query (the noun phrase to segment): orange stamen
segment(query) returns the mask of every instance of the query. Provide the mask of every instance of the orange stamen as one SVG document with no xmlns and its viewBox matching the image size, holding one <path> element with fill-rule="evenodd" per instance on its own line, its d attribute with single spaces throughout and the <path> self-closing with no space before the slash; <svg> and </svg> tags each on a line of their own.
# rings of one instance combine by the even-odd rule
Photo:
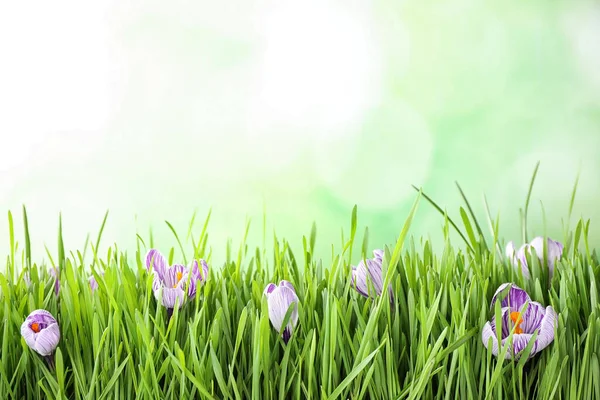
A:
<svg viewBox="0 0 600 400">
<path fill-rule="evenodd" d="M 173 286 L 173 288 L 176 288 L 178 284 L 182 278 L 182 272 L 177 272 L 177 278 L 176 282 Z"/>
<path fill-rule="evenodd" d="M 36 333 L 40 332 L 40 328 L 38 323 L 32 323 L 30 327 L 31 327 L 32 330 Z"/>
<path fill-rule="evenodd" d="M 515 333 L 518 334 L 522 334 L 523 330 L 521 329 L 520 325 L 523 321 L 522 317 L 520 312 L 511 312 L 510 314 L 510 318 L 515 324 Z"/>
</svg>

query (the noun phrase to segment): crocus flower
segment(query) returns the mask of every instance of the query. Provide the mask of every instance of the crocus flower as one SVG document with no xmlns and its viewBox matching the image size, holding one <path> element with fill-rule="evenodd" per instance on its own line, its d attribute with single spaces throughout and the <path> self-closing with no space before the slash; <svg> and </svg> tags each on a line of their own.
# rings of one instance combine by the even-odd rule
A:
<svg viewBox="0 0 600 400">
<path fill-rule="evenodd" d="M 267 297 L 269 316 L 271 322 L 273 326 L 282 336 L 286 345 L 291 337 L 292 333 L 298 322 L 298 306 L 299 300 L 292 284 L 285 280 L 281 280 L 278 286 L 273 283 L 269 283 L 262 294 Z M 294 307 L 288 323 L 282 332 L 282 326 L 286 314 L 293 303 Z"/>
<path fill-rule="evenodd" d="M 528 254 L 531 256 L 536 255 L 542 264 L 544 260 L 544 237 L 538 236 L 533 239 L 530 243 L 523 244 L 518 251 L 515 251 L 515 247 L 512 241 L 507 244 L 506 249 L 506 255 L 517 269 L 520 265 L 524 277 L 529 279 L 530 275 L 526 255 Z M 561 258 L 564 247 L 561 243 L 548 238 L 546 242 L 547 246 L 547 257 L 549 272 L 549 276 L 552 277 L 554 269 L 555 262 Z M 532 249 L 534 250 L 534 254 L 532 254 Z"/>
<path fill-rule="evenodd" d="M 511 283 L 505 283 L 499 287 L 492 299 L 492 309 L 498 296 L 508 288 L 508 292 L 501 301 L 501 308 L 502 322 L 500 338 L 501 346 L 505 345 L 510 333 L 514 330 L 512 348 L 509 343 L 506 359 L 519 358 L 519 353 L 524 350 L 532 338 L 533 334 L 538 333 L 530 353 L 529 358 L 548 346 L 554 339 L 557 316 L 552 306 L 545 307 L 539 303 L 532 301 L 527 293 L 522 289 Z M 482 331 L 482 340 L 487 349 L 490 339 L 492 343 L 492 353 L 497 357 L 499 350 L 499 346 L 496 334 L 496 327 L 495 318 L 485 324 Z M 523 306 L 528 302 L 527 308 L 522 312 Z"/>
<path fill-rule="evenodd" d="M 28 271 L 26 271 L 23 275 L 23 279 L 27 287 L 30 287 L 31 283 L 31 280 L 30 275 Z"/>
<path fill-rule="evenodd" d="M 365 260 L 361 260 L 357 266 L 352 268 L 352 285 L 363 297 L 371 297 L 373 298 L 381 295 L 383 288 L 382 266 L 384 253 L 382 249 L 373 250 L 374 258 L 372 259 L 367 259 L 365 265 Z M 393 299 L 393 291 L 391 283 L 388 288 L 390 299 Z"/>
<path fill-rule="evenodd" d="M 55 278 L 55 283 L 54 287 L 55 295 L 58 296 L 60 291 L 60 284 L 59 275 L 60 275 L 59 271 L 57 267 L 53 266 L 49 271 L 50 275 Z"/>
<path fill-rule="evenodd" d="M 59 326 L 55 318 L 47 311 L 42 309 L 38 309 L 29 314 L 21 326 L 21 334 L 29 347 L 41 355 L 45 357 L 51 366 L 53 365 L 53 353 L 57 346 L 60 339 L 60 331 Z"/>
<path fill-rule="evenodd" d="M 94 275 L 93 274 L 88 278 L 89 283 L 92 293 L 96 290 L 97 290 L 99 286 L 97 281 Z M 101 274 L 103 277 L 106 271 L 102 271 Z"/>
<path fill-rule="evenodd" d="M 201 269 L 199 267 L 199 263 L 195 260 L 193 261 L 191 271 L 191 277 L 190 284 L 188 290 L 188 296 L 191 300 L 195 297 L 197 288 L 197 282 L 203 284 L 207 280 L 209 272 L 209 266 L 205 260 L 201 259 L 200 261 Z"/>
<path fill-rule="evenodd" d="M 98 289 L 98 284 L 94 276 L 92 274 L 89 279 L 89 283 L 92 293 L 96 290 Z"/>
<path fill-rule="evenodd" d="M 154 275 L 153 284 L 153 291 L 157 301 L 162 290 L 162 303 L 167 309 L 168 315 L 170 317 L 178 300 L 180 309 L 187 298 L 192 299 L 196 296 L 197 281 L 204 282 L 208 276 L 208 265 L 205 260 L 200 260 L 201 269 L 195 259 L 190 269 L 185 266 L 180 264 L 175 264 L 170 267 L 164 256 L 157 249 L 151 249 L 146 256 L 146 266 L 149 271 L 152 270 Z"/>
</svg>

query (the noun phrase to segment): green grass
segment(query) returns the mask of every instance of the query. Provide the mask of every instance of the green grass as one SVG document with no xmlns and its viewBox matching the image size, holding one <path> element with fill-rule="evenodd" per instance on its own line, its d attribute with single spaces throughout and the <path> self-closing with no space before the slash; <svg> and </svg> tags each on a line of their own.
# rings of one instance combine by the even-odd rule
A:
<svg viewBox="0 0 600 400">
<path fill-rule="evenodd" d="M 106 217 L 95 240 L 86 240 L 86 248 L 67 254 L 59 227 L 58 250 L 47 250 L 52 265 L 60 266 L 60 296 L 54 295 L 54 279 L 47 273 L 51 265 L 37 265 L 31 255 L 27 216 L 23 208 L 24 249 L 14 234 L 15 219 L 9 212 L 10 250 L 5 273 L 0 274 L 0 314 L 2 342 L 0 350 L 0 391 L 2 398 L 135 399 L 179 399 L 183 398 L 224 399 L 582 399 L 600 398 L 600 318 L 598 300 L 600 269 L 597 254 L 587 241 L 589 222 L 579 221 L 574 230 L 565 229 L 565 250 L 549 286 L 539 263 L 533 263 L 533 278 L 525 281 L 503 258 L 498 235 L 499 219 L 487 218 L 491 233 L 487 239 L 460 187 L 467 208 L 460 210 L 462 228 L 426 195 L 420 192 L 395 244 L 385 247 L 384 277 L 394 288 L 394 304 L 383 295 L 374 301 L 363 298 L 350 286 L 350 267 L 372 252 L 365 237 L 361 245 L 356 233 L 357 213 L 354 208 L 347 237 L 333 251 L 333 262 L 326 265 L 312 253 L 318 233 L 316 225 L 302 241 L 304 251 L 294 254 L 288 241 L 273 237 L 274 252 L 267 255 L 264 248 L 251 249 L 243 239 L 237 254 L 229 246 L 225 260 L 215 259 L 207 252 L 208 218 L 198 231 L 193 219 L 183 236 L 169 223 L 179 247 L 169 250 L 139 236 L 136 254 L 123 253 L 114 245 L 104 254 L 97 254 Z M 554 343 L 528 361 L 512 361 L 495 358 L 483 345 L 480 334 L 484 323 L 495 317 L 489 302 L 498 285 L 510 281 L 527 290 L 534 301 L 553 306 L 559 316 Z M 153 298 L 151 279 L 142 260 L 152 244 L 176 263 L 205 257 L 211 266 L 210 276 L 193 301 L 176 312 L 167 324 L 166 310 Z M 293 282 L 300 300 L 298 326 L 287 346 L 271 326 L 263 290 L 268 283 L 283 279 Z M 30 311 L 40 308 L 48 309 L 59 321 L 62 335 L 56 354 L 56 370 L 50 370 L 42 357 L 28 348 L 20 334 L 20 325 Z M 445 238 L 443 250 L 437 255 L 431 243 L 409 237 L 410 222 L 422 197 L 434 204 L 443 215 Z M 451 230 L 458 231 L 465 246 L 450 243 Z M 92 294 L 87 280 L 93 273 L 100 287 Z M 23 278 L 28 272 L 30 285 Z"/>
</svg>

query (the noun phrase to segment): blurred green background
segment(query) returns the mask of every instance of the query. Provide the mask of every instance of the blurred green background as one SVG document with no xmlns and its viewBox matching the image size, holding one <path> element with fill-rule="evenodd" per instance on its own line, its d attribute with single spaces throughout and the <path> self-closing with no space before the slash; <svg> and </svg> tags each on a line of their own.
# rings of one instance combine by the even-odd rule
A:
<svg viewBox="0 0 600 400">
<path fill-rule="evenodd" d="M 253 219 L 249 242 L 262 244 L 262 212 L 266 208 L 268 240 L 274 230 L 298 247 L 314 221 L 318 222 L 318 253 L 328 261 L 332 242 L 339 251 L 341 228 L 348 232 L 352 206 L 358 204 L 360 228 L 369 227 L 371 248 L 394 243 L 414 199 L 411 183 L 421 187 L 457 218 L 460 198 L 453 182 L 459 180 L 479 216 L 484 216 L 482 196 L 486 195 L 493 215 L 501 215 L 501 237 L 520 243 L 519 214 L 535 164 L 541 162 L 531 205 L 529 226 L 533 234 L 544 234 L 543 205 L 546 233 L 560 240 L 575 177 L 581 172 L 574 217 L 592 218 L 591 233 L 593 244 L 600 240 L 600 40 L 600 5 L 594 1 L 370 1 L 281 0 L 275 1 L 190 1 L 104 2 L 92 5 L 79 2 L 15 3 L 0 5 L 0 138 L 0 208 L 14 212 L 21 233 L 20 206 L 28 205 L 35 261 L 45 258 L 43 243 L 55 249 L 59 210 L 62 214 L 67 249 L 80 249 L 88 232 L 96 233 L 106 209 L 111 209 L 102 248 L 118 242 L 120 249 L 134 250 L 136 231 L 145 237 L 152 226 L 157 244 L 163 249 L 175 243 L 164 221 L 169 220 L 184 236 L 193 211 L 198 210 L 198 228 L 212 206 L 209 243 L 216 263 L 222 262 L 228 237 L 237 250 L 247 218 Z M 417 237 L 429 236 L 440 246 L 443 218 L 423 201 L 412 231 Z M 4 218 L 0 235 L 1 248 L 8 254 L 8 224 Z"/>
</svg>

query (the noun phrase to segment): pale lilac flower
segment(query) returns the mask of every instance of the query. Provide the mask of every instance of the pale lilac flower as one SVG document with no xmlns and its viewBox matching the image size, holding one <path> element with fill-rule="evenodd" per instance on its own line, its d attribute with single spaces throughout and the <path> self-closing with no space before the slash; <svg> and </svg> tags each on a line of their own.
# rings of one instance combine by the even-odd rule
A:
<svg viewBox="0 0 600 400">
<path fill-rule="evenodd" d="M 361 260 L 356 267 L 352 266 L 352 285 L 362 296 L 374 298 L 381 295 L 383 288 L 383 280 L 382 271 L 383 257 L 384 253 L 382 249 L 373 250 L 374 258 L 371 259 Z M 390 298 L 393 302 L 393 291 L 391 283 L 388 287 Z"/>
<path fill-rule="evenodd" d="M 527 260 L 527 255 L 533 256 L 535 255 L 542 264 L 544 260 L 544 241 L 547 245 L 547 258 L 550 278 L 552 277 L 554 270 L 555 263 L 561 258 L 564 247 L 561 243 L 548 238 L 545 242 L 542 236 L 535 237 L 530 243 L 523 244 L 517 252 L 512 241 L 507 244 L 506 249 L 506 255 L 515 267 L 516 268 L 520 267 L 525 278 L 530 278 L 530 275 Z"/>
<path fill-rule="evenodd" d="M 545 307 L 539 303 L 532 301 L 526 292 L 512 283 L 505 283 L 499 287 L 492 299 L 492 309 L 494 306 L 496 299 L 508 289 L 507 293 L 501 299 L 501 307 L 502 323 L 500 335 L 501 342 L 500 346 L 504 346 L 514 328 L 512 347 L 509 343 L 506 356 L 507 360 L 513 358 L 518 359 L 521 353 L 531 341 L 533 334 L 537 331 L 537 335 L 530 353 L 529 358 L 547 347 L 554 339 L 555 334 L 554 330 L 557 325 L 557 314 L 551 306 Z M 497 357 L 499 352 L 499 345 L 496 335 L 496 326 L 495 317 L 484 325 L 482 332 L 482 341 L 487 349 L 491 339 L 492 345 L 492 353 Z M 522 312 L 522 307 L 528 302 L 527 308 Z"/>
<path fill-rule="evenodd" d="M 195 297 L 197 289 L 197 281 L 201 285 L 207 280 L 209 273 L 209 266 L 205 260 L 201 259 L 200 261 L 201 269 L 199 267 L 198 263 L 195 259 L 192 264 L 190 284 L 188 290 L 188 295 L 189 299 L 193 299 Z"/>
<path fill-rule="evenodd" d="M 98 285 L 97 281 L 93 275 L 89 277 L 89 283 L 92 293 L 96 290 L 98 289 Z"/>
<path fill-rule="evenodd" d="M 167 308 L 167 312 L 170 317 L 176 304 L 178 303 L 178 309 L 182 307 L 186 300 L 195 298 L 198 283 L 203 284 L 208 277 L 209 269 L 208 265 L 205 260 L 200 260 L 201 269 L 195 259 L 189 270 L 186 266 L 179 264 L 169 265 L 165 257 L 157 249 L 151 249 L 146 256 L 146 268 L 153 273 L 153 292 L 157 301 L 162 291 L 162 304 Z"/>
<path fill-rule="evenodd" d="M 269 283 L 262 294 L 267 297 L 269 316 L 272 325 L 282 336 L 285 343 L 288 343 L 298 322 L 298 306 L 299 300 L 292 284 L 285 280 L 281 280 L 278 286 L 273 283 Z M 284 329 L 282 326 L 285 317 L 289 309 L 292 304 L 294 308 L 292 312 L 288 323 Z"/>
<path fill-rule="evenodd" d="M 28 346 L 42 356 L 51 357 L 58 344 L 61 336 L 59 326 L 55 318 L 47 310 L 38 309 L 29 314 L 21 326 L 21 334 Z"/>
<path fill-rule="evenodd" d="M 57 267 L 53 266 L 54 267 L 50 268 L 49 273 L 51 276 L 55 278 L 55 283 L 54 287 L 55 295 L 58 296 L 60 291 L 60 283 L 59 276 L 60 278 L 60 273 Z"/>
<path fill-rule="evenodd" d="M 88 278 L 89 283 L 92 293 L 96 290 L 97 290 L 99 286 L 97 281 L 94 275 L 93 274 Z M 105 275 L 105 271 L 102 271 L 101 274 L 103 276 Z"/>
<path fill-rule="evenodd" d="M 27 287 L 30 287 L 31 283 L 31 280 L 30 275 L 28 271 L 25 271 L 23 275 L 23 279 Z"/>
</svg>

